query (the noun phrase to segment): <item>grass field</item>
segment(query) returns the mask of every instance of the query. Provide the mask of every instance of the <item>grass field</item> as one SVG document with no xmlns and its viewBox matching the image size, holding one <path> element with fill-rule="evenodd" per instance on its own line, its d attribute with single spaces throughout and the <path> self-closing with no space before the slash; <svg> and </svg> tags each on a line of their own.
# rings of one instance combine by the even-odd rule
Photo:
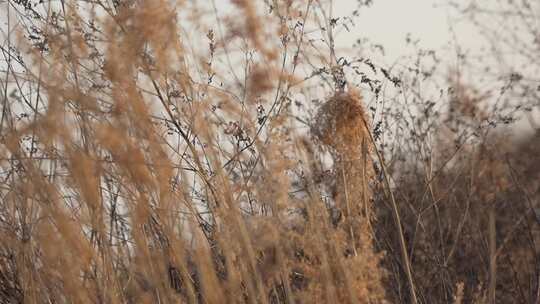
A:
<svg viewBox="0 0 540 304">
<path fill-rule="evenodd" d="M 355 10 L 348 16 L 332 16 L 332 1 L 233 1 L 225 7 L 214 2 L 147 0 L 121 1 L 63 1 L 57 2 L 7 1 L 5 42 L 2 46 L 0 145 L 0 303 L 538 303 L 540 299 L 539 227 L 540 219 L 540 131 L 526 135 L 509 127 L 520 118 L 529 117 L 534 130 L 535 81 L 514 73 L 485 91 L 468 84 L 460 71 L 439 66 L 434 53 L 420 49 L 414 59 L 389 68 L 369 59 L 363 48 L 343 50 L 335 47 L 335 34 L 354 26 Z M 369 1 L 358 1 L 358 9 L 368 9 Z"/>
</svg>

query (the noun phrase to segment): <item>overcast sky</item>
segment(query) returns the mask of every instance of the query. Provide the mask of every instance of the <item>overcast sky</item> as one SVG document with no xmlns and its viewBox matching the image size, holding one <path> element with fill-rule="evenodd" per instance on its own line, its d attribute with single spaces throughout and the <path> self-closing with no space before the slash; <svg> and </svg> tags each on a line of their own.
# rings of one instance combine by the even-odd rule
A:
<svg viewBox="0 0 540 304">
<path fill-rule="evenodd" d="M 360 17 L 356 21 L 356 26 L 350 32 L 342 31 L 336 38 L 336 43 L 341 47 L 349 47 L 360 37 L 367 37 L 373 42 L 378 43 L 384 46 L 388 60 L 392 61 L 405 53 L 404 41 L 407 34 L 411 33 L 414 39 L 420 39 L 420 45 L 425 48 L 439 49 L 452 39 L 449 29 L 448 14 L 449 10 L 441 4 L 442 0 L 416 0 L 412 1 L 396 0 L 374 0 L 372 6 L 360 10 Z M 334 0 L 334 17 L 347 16 L 356 8 L 356 0 Z M 467 48 L 478 48 L 478 35 L 474 34 L 474 28 L 461 29 L 462 34 L 458 35 L 460 44 Z M 0 15 L 2 36 L 6 35 L 5 28 L 7 3 L 0 1 Z M 216 2 L 220 8 L 228 9 L 230 1 L 220 0 Z"/>
<path fill-rule="evenodd" d="M 437 50 L 446 46 L 453 38 L 450 29 L 450 25 L 454 26 L 460 44 L 465 48 L 473 50 L 480 47 L 480 39 L 474 28 L 452 22 L 451 10 L 444 6 L 442 1 L 430 0 L 401 1 L 397 0 L 374 0 L 372 6 L 360 11 L 360 17 L 357 21 L 355 29 L 350 32 L 342 32 L 337 39 L 340 45 L 345 47 L 349 45 L 360 35 L 368 38 L 372 41 L 383 45 L 390 61 L 405 54 L 405 37 L 410 33 L 413 39 L 420 39 L 420 45 L 424 48 L 428 48 Z M 334 2 L 334 13 L 336 17 L 349 15 L 355 6 L 355 0 L 339 0 Z"/>
</svg>

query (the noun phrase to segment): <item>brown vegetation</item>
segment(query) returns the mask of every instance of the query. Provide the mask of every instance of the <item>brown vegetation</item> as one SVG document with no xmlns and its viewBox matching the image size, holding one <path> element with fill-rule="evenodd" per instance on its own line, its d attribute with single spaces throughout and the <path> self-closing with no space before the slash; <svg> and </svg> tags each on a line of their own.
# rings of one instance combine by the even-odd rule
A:
<svg viewBox="0 0 540 304">
<path fill-rule="evenodd" d="M 224 10 L 216 0 L 201 4 L 183 1 L 173 4 L 163 0 L 115 1 L 62 1 L 58 3 L 19 1 L 8 6 L 23 27 L 18 38 L 8 37 L 9 47 L 2 50 L 7 65 L 1 91 L 0 157 L 0 303 L 447 303 L 532 302 L 540 300 L 538 230 L 540 181 L 538 135 L 522 141 L 508 139 L 508 133 L 493 131 L 505 109 L 491 110 L 460 85 L 457 95 L 444 95 L 451 107 L 444 115 L 427 99 L 403 109 L 378 103 L 379 111 L 359 96 L 357 85 L 379 101 L 384 81 L 402 93 L 411 89 L 387 70 L 364 58 L 337 59 L 333 34 L 337 27 L 347 28 L 349 18 L 336 19 L 323 1 L 236 1 Z M 379 71 L 380 79 L 369 79 L 366 71 Z"/>
</svg>

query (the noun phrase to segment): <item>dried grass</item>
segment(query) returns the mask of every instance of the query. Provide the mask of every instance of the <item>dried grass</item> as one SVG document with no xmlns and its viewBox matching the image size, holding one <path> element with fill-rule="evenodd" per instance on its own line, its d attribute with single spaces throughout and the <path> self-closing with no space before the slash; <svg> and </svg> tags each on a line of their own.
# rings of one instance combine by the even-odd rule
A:
<svg viewBox="0 0 540 304">
<path fill-rule="evenodd" d="M 394 180 L 380 151 L 376 147 L 364 102 L 352 87 L 336 93 L 330 77 L 311 80 L 314 74 L 298 76 L 298 70 L 319 64 L 333 71 L 336 67 L 305 34 L 319 31 L 322 38 L 326 37 L 319 18 L 328 18 L 320 1 L 273 1 L 270 7 L 250 1 L 233 1 L 237 9 L 226 17 L 214 6 L 156 0 L 85 3 L 62 2 L 34 20 L 46 41 L 36 46 L 19 41 L 24 59 L 33 62 L 24 72 L 8 72 L 11 78 L 25 77 L 29 88 L 18 88 L 20 104 L 7 99 L 7 89 L 2 94 L 8 123 L 0 122 L 2 185 L 0 191 L 0 303 L 362 303 L 417 302 L 432 303 L 443 301 L 459 303 L 492 298 L 508 299 L 530 280 L 536 252 L 519 239 L 531 223 L 529 210 L 536 207 L 537 179 L 523 180 L 522 176 L 535 176 L 525 161 L 512 167 L 503 161 L 504 141 L 486 134 L 482 145 L 465 147 L 464 170 L 441 170 L 437 176 L 418 175 L 401 183 Z M 296 129 L 292 112 L 294 94 L 320 94 L 313 85 L 323 83 L 330 97 L 320 106 L 307 135 Z M 518 222 L 515 213 L 497 198 L 518 193 L 528 201 Z M 459 106 L 468 120 L 483 118 L 487 115 L 474 106 Z M 442 135 L 434 155 L 443 159 L 453 141 Z M 430 205 L 418 213 L 413 202 L 424 202 L 429 191 Z M 507 153 L 531 155 L 524 143 Z M 14 113 L 27 111 L 28 119 L 17 120 Z M 493 210 L 491 221 L 484 218 L 486 208 Z M 329 150 L 333 161 L 320 161 Z M 444 189 L 459 179 L 452 192 Z M 489 246 L 477 248 L 489 236 Z M 472 101 L 462 96 L 455 101 Z"/>
</svg>

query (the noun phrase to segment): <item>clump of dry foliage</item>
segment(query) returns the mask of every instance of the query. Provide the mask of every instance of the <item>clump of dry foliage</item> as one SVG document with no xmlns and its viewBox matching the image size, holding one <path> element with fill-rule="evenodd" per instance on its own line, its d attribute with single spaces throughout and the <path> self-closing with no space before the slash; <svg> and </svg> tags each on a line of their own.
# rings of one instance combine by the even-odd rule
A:
<svg viewBox="0 0 540 304">
<path fill-rule="evenodd" d="M 9 44 L 1 48 L 6 68 L 2 79 L 0 135 L 0 303 L 451 303 L 533 302 L 540 298 L 538 253 L 539 135 L 526 140 L 508 140 L 508 135 L 493 128 L 522 109 L 483 106 L 481 97 L 458 82 L 437 103 L 423 98 L 404 109 L 382 102 L 386 84 L 406 96 L 420 76 L 399 78 L 365 58 L 343 59 L 334 45 L 335 31 L 347 29 L 356 14 L 341 19 L 332 16 L 331 1 L 234 1 L 225 6 L 219 1 L 61 1 L 57 3 L 28 1 L 8 2 Z M 357 92 L 357 86 L 375 98 L 375 105 Z"/>
</svg>

